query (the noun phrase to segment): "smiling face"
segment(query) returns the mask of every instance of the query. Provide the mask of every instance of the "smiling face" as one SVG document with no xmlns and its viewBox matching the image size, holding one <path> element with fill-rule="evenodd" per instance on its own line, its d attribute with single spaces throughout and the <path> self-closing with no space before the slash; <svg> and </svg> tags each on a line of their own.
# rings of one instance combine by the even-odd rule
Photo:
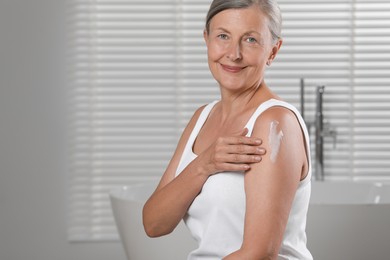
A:
<svg viewBox="0 0 390 260">
<path fill-rule="evenodd" d="M 265 68 L 268 62 L 272 61 L 281 46 L 281 40 L 273 44 L 271 33 L 268 27 L 268 18 L 260 11 L 258 6 L 254 5 L 250 7 L 242 9 L 227 9 L 215 15 L 210 22 L 209 31 L 205 31 L 204 35 L 208 51 L 208 61 L 211 72 L 222 88 L 232 91 L 242 91 L 250 88 L 259 86 L 263 79 Z"/>
</svg>

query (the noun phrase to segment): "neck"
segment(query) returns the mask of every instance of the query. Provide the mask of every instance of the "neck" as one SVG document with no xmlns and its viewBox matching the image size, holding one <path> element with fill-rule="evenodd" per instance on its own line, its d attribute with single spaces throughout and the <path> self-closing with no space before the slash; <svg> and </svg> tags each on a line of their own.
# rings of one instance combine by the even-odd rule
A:
<svg viewBox="0 0 390 260">
<path fill-rule="evenodd" d="M 221 88 L 221 116 L 222 122 L 231 117 L 235 117 L 236 115 L 241 114 L 246 110 L 254 108 L 257 108 L 260 103 L 271 97 L 270 91 L 264 81 L 257 85 L 240 92 L 232 92 Z"/>
</svg>

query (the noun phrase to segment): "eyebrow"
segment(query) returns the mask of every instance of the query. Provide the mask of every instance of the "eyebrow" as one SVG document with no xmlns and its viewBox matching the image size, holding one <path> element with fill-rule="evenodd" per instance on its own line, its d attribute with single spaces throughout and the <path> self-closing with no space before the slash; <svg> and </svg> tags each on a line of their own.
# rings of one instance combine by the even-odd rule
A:
<svg viewBox="0 0 390 260">
<path fill-rule="evenodd" d="M 228 30 L 222 27 L 219 27 L 214 30 L 220 30 L 226 32 L 230 32 Z"/>
<path fill-rule="evenodd" d="M 249 35 L 254 33 L 255 34 L 259 35 L 261 38 L 263 35 L 257 31 L 253 30 L 251 30 L 246 32 L 242 35 Z M 220 30 L 225 32 L 230 33 L 230 31 L 222 27 L 219 27 L 214 30 Z"/>
<path fill-rule="evenodd" d="M 264 36 L 262 34 L 254 30 L 250 30 L 252 31 L 249 31 L 243 34 L 245 35 L 254 34 L 252 33 L 259 35 L 260 37 Z"/>
</svg>

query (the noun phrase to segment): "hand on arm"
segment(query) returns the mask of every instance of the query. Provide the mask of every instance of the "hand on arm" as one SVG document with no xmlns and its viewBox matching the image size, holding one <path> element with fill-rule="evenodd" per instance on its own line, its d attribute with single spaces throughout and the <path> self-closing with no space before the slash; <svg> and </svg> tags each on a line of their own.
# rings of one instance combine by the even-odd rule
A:
<svg viewBox="0 0 390 260">
<path fill-rule="evenodd" d="M 224 260 L 232 260 L 277 259 L 278 254 L 294 197 L 301 178 L 305 163 L 307 162 L 303 135 L 299 124 L 294 114 L 285 108 L 275 107 L 264 112 L 258 119 L 255 125 L 252 136 L 256 136 L 263 139 L 264 143 L 263 145 L 267 150 L 267 155 L 263 157 L 261 164 L 253 164 L 251 168 L 245 175 L 246 209 L 244 232 L 244 238 L 242 246 L 239 250 L 225 257 Z"/>
<path fill-rule="evenodd" d="M 228 171 L 245 171 L 250 169 L 252 163 L 259 162 L 265 150 L 260 148 L 261 142 L 259 138 L 246 137 L 247 129 L 243 130 L 235 136 L 218 138 L 218 140 L 213 143 L 194 160 L 175 178 L 175 173 L 185 146 L 199 116 L 201 110 L 199 109 L 191 120 L 188 126 L 184 131 L 177 148 L 156 190 L 145 204 L 143 211 L 143 217 L 144 227 L 147 234 L 152 237 L 165 235 L 173 231 L 180 221 L 184 216 L 192 202 L 201 190 L 208 177 L 219 172 Z"/>
<path fill-rule="evenodd" d="M 246 137 L 248 131 L 247 127 L 240 132 L 230 137 L 220 137 L 201 154 L 197 157 L 201 160 L 206 172 L 210 175 L 221 172 L 228 171 L 246 171 L 251 168 L 251 164 L 260 162 L 262 158 L 261 156 L 265 154 L 265 149 L 261 148 L 262 141 L 260 138 Z"/>
</svg>

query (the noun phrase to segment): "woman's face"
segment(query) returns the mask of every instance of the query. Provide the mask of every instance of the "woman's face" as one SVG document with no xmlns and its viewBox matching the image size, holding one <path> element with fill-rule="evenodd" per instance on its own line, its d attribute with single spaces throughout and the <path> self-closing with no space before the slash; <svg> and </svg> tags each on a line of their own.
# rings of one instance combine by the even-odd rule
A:
<svg viewBox="0 0 390 260">
<path fill-rule="evenodd" d="M 268 61 L 274 58 L 280 46 L 281 40 L 276 44 L 272 44 L 272 37 L 268 27 L 268 18 L 260 12 L 257 6 L 243 9 L 230 9 L 220 12 L 212 18 L 209 28 L 209 34 L 205 31 L 204 35 L 208 51 L 208 61 L 210 69 L 214 77 L 219 83 L 221 87 L 233 91 L 242 91 L 252 87 L 257 87 L 263 79 L 265 68 Z"/>
</svg>

